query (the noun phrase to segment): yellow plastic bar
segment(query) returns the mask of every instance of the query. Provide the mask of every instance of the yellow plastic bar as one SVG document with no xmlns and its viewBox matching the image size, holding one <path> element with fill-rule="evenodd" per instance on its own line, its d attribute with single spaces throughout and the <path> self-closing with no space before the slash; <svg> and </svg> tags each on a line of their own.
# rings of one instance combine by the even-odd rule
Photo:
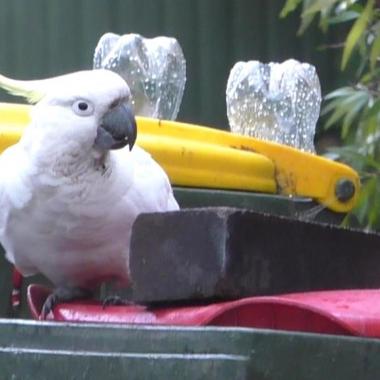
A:
<svg viewBox="0 0 380 380">
<path fill-rule="evenodd" d="M 175 136 L 178 140 L 187 142 L 194 141 L 221 146 L 237 151 L 254 152 L 264 155 L 274 163 L 276 169 L 275 175 L 279 193 L 289 195 L 311 197 L 331 209 L 338 212 L 346 212 L 352 209 L 355 205 L 360 187 L 360 181 L 357 172 L 348 166 L 317 155 L 311 154 L 288 146 L 222 131 L 215 129 L 183 123 L 145 118 L 140 118 L 139 132 L 143 134 L 166 136 Z M 354 195 L 347 201 L 340 201 L 336 195 L 337 183 L 342 180 L 348 180 L 354 185 Z M 236 154 L 231 151 L 231 155 Z"/>
<path fill-rule="evenodd" d="M 234 134 L 210 128 L 183 123 L 138 117 L 138 143 L 152 154 L 155 159 L 166 169 L 173 184 L 187 186 L 248 190 L 272 193 L 277 192 L 283 194 L 313 198 L 334 211 L 347 212 L 355 205 L 360 185 L 358 174 L 348 166 L 283 145 Z M 15 142 L 15 135 L 19 134 L 29 119 L 29 106 L 0 104 L 0 134 L 9 135 L 8 142 L 0 138 L 0 151 L 6 145 Z M 341 201 L 336 196 L 337 183 L 342 180 L 349 180 L 354 185 L 354 194 L 349 200 Z"/>
<path fill-rule="evenodd" d="M 244 151 L 231 151 L 230 148 L 192 140 L 186 141 L 170 136 L 140 132 L 137 143 L 152 154 L 155 159 L 163 166 L 174 184 L 182 186 L 215 188 L 234 189 L 241 189 L 271 193 L 276 193 L 276 186 L 273 162 L 263 155 Z M 143 124 L 139 120 L 140 131 L 143 130 Z"/>
</svg>

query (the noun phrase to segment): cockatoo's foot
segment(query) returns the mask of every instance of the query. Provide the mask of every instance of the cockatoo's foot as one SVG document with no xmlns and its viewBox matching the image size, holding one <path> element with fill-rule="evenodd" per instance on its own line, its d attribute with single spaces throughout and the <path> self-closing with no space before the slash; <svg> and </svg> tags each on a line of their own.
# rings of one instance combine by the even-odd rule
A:
<svg viewBox="0 0 380 380">
<path fill-rule="evenodd" d="M 41 311 L 40 318 L 41 320 L 45 320 L 47 316 L 53 309 L 58 303 L 76 300 L 77 299 L 91 298 L 93 296 L 93 292 L 87 289 L 76 287 L 58 287 L 49 295 L 45 301 Z"/>
<path fill-rule="evenodd" d="M 108 306 L 122 306 L 135 305 L 135 303 L 134 302 L 123 298 L 117 295 L 109 295 L 104 298 L 102 303 L 103 309 L 107 307 Z"/>
</svg>

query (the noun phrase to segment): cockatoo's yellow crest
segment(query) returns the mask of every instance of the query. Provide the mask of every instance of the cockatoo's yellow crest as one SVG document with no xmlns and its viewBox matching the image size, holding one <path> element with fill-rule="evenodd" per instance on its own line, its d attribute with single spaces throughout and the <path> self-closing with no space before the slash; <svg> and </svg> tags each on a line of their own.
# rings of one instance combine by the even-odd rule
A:
<svg viewBox="0 0 380 380">
<path fill-rule="evenodd" d="M 29 103 L 36 103 L 39 101 L 45 96 L 46 92 L 45 85 L 46 87 L 46 80 L 29 80 L 31 81 L 16 80 L 9 78 L 0 74 L 0 87 L 4 89 L 13 95 L 17 96 L 21 96 L 25 98 Z"/>
</svg>

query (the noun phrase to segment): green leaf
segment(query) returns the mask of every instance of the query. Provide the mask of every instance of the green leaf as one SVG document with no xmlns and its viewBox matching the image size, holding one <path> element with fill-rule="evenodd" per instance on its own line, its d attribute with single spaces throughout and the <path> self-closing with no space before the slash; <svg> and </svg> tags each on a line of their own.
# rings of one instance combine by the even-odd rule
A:
<svg viewBox="0 0 380 380">
<path fill-rule="evenodd" d="M 343 120 L 342 129 L 342 137 L 345 138 L 347 137 L 351 126 L 354 120 L 359 117 L 360 112 L 363 107 L 367 104 L 368 100 L 368 99 L 363 98 L 358 101 L 353 104 L 353 105 L 348 111 Z"/>
<path fill-rule="evenodd" d="M 371 229 L 377 226 L 379 221 L 380 210 L 379 193 L 378 195 L 379 183 L 379 178 L 376 178 L 376 185 L 375 187 L 369 195 L 371 207 L 369 209 L 368 221 L 368 225 Z"/>
<path fill-rule="evenodd" d="M 341 101 L 341 99 L 333 99 L 335 100 L 328 101 L 330 102 L 322 107 L 322 111 L 320 112 L 320 116 L 324 116 L 331 112 L 334 109 L 338 107 Z"/>
<path fill-rule="evenodd" d="M 363 167 L 366 167 L 373 170 L 380 171 L 380 163 L 368 155 L 366 156 L 360 155 L 358 155 L 362 157 L 358 159 L 361 159 L 363 163 Z"/>
<path fill-rule="evenodd" d="M 353 91 L 352 94 L 346 97 L 340 101 L 332 114 L 326 122 L 325 127 L 327 129 L 333 125 L 346 114 L 347 114 L 351 111 L 358 113 L 363 106 L 368 103 L 369 97 L 368 92 L 360 90 L 361 91 Z M 345 137 L 347 136 L 347 130 L 342 130 L 342 136 Z"/>
<path fill-rule="evenodd" d="M 365 224 L 365 221 L 368 210 L 368 195 L 364 192 L 364 188 L 362 188 L 358 203 L 354 211 L 354 213 L 357 217 L 360 224 L 363 225 Z"/>
<path fill-rule="evenodd" d="M 358 13 L 362 13 L 364 9 L 363 5 L 360 4 L 356 2 L 357 3 L 352 4 L 349 8 L 349 9 Z"/>
<path fill-rule="evenodd" d="M 332 25 L 346 22 L 351 21 L 358 18 L 360 14 L 360 13 L 353 11 L 346 11 L 342 12 L 335 17 L 331 17 L 328 21 L 328 23 Z"/>
<path fill-rule="evenodd" d="M 328 129 L 334 125 L 338 120 L 342 118 L 347 111 L 348 110 L 344 107 L 338 107 L 340 108 L 336 108 L 335 110 L 328 119 L 325 124 L 325 129 Z"/>
<path fill-rule="evenodd" d="M 302 35 L 305 31 L 310 25 L 312 22 L 314 18 L 314 14 L 312 15 L 306 15 L 301 17 L 301 24 L 299 30 L 297 31 L 297 35 Z"/>
<path fill-rule="evenodd" d="M 312 5 L 308 7 L 304 10 L 303 15 L 309 15 L 314 14 L 318 12 L 321 12 L 331 7 L 340 0 L 315 0 L 312 4 Z"/>
<path fill-rule="evenodd" d="M 375 81 L 379 80 L 377 79 L 380 75 L 380 68 L 376 68 L 376 69 L 363 75 L 360 80 L 361 83 L 366 84 L 370 83 L 371 81 Z"/>
<path fill-rule="evenodd" d="M 344 70 L 346 68 L 349 58 L 350 58 L 354 48 L 365 31 L 367 25 L 371 19 L 373 12 L 374 4 L 374 0 L 368 0 L 366 5 L 360 17 L 356 21 L 352 27 L 347 37 L 343 54 L 341 65 L 341 70 Z"/>
<path fill-rule="evenodd" d="M 341 134 L 343 139 L 345 139 L 348 135 L 351 126 L 354 119 L 358 117 L 359 117 L 360 112 L 364 106 L 368 103 L 368 97 L 362 97 L 357 100 L 352 102 L 352 106 L 349 109 L 343 120 L 342 128 L 342 132 Z"/>
<path fill-rule="evenodd" d="M 364 122 L 362 123 L 361 128 L 362 135 L 360 136 L 360 140 L 362 140 L 362 144 L 364 144 L 366 149 L 371 148 L 371 145 L 374 145 L 369 142 L 370 141 L 374 139 L 372 138 L 369 140 L 368 138 L 372 135 L 377 135 L 378 127 L 378 121 L 376 116 L 374 116 L 369 118 L 365 118 Z"/>
<path fill-rule="evenodd" d="M 378 162 L 368 155 L 364 155 L 360 153 L 358 147 L 350 145 L 345 147 L 337 148 L 338 147 L 330 148 L 328 151 L 338 155 L 340 159 L 346 162 L 352 166 L 359 171 L 363 170 L 364 168 L 368 168 L 373 169 L 380 172 L 380 162 Z"/>
<path fill-rule="evenodd" d="M 354 211 L 354 213 L 357 217 L 359 222 L 362 226 L 366 224 L 365 220 L 368 212 L 368 208 L 369 198 L 367 194 L 363 191 L 364 189 L 362 188 L 362 191 L 360 195 L 357 206 Z"/>
<path fill-rule="evenodd" d="M 286 17 L 287 16 L 296 9 L 301 2 L 303 0 L 287 0 L 287 1 L 281 11 L 280 16 L 282 18 Z"/>
<path fill-rule="evenodd" d="M 338 97 L 346 96 L 354 92 L 355 91 L 353 87 L 347 86 L 346 87 L 342 87 L 336 90 L 331 92 L 324 97 L 325 100 L 329 100 Z"/>
<path fill-rule="evenodd" d="M 321 11 L 321 16 L 320 25 L 321 29 L 325 31 L 327 24 L 325 21 L 326 15 L 330 13 L 330 9 L 334 3 L 339 0 L 304 0 L 303 5 L 303 10 L 301 16 L 301 24 L 299 29 L 297 33 L 299 35 L 303 34 L 305 30 L 309 27 L 317 13 Z"/>
<path fill-rule="evenodd" d="M 376 178 L 372 177 L 363 185 L 361 190 L 359 199 L 354 211 L 361 225 L 368 223 L 368 213 L 371 206 L 369 201 L 371 197 L 376 191 Z"/>
<path fill-rule="evenodd" d="M 373 42 L 370 54 L 370 66 L 371 70 L 374 70 L 377 60 L 380 54 L 380 34 L 378 34 Z"/>
<path fill-rule="evenodd" d="M 367 48 L 365 38 L 362 38 L 359 42 L 357 48 L 359 54 L 359 58 L 355 62 L 356 66 L 356 70 L 355 77 L 359 78 L 360 77 L 364 75 L 368 68 L 369 54 L 369 49 Z"/>
<path fill-rule="evenodd" d="M 372 25 L 371 23 L 371 30 L 375 35 L 376 36 L 379 34 L 380 30 L 380 22 L 379 18 L 380 14 L 380 5 L 379 8 L 375 8 L 374 13 L 374 21 Z"/>
<path fill-rule="evenodd" d="M 368 110 L 365 115 L 365 118 L 368 119 L 378 115 L 380 112 L 380 99 L 379 99 L 374 102 L 374 103 Z"/>
<path fill-rule="evenodd" d="M 332 5 L 331 5 L 320 11 L 320 19 L 319 26 L 321 30 L 325 33 L 327 32 L 329 25 L 328 21 L 329 19 L 332 7 Z"/>
</svg>

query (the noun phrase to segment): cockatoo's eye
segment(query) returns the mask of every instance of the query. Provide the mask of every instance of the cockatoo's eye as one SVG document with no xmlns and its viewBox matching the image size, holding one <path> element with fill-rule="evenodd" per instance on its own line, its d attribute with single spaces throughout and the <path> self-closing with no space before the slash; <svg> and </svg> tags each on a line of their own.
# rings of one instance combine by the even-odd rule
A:
<svg viewBox="0 0 380 380">
<path fill-rule="evenodd" d="M 74 102 L 72 106 L 73 111 L 79 116 L 88 116 L 92 115 L 94 111 L 94 107 L 89 101 L 85 100 L 78 100 Z"/>
</svg>

